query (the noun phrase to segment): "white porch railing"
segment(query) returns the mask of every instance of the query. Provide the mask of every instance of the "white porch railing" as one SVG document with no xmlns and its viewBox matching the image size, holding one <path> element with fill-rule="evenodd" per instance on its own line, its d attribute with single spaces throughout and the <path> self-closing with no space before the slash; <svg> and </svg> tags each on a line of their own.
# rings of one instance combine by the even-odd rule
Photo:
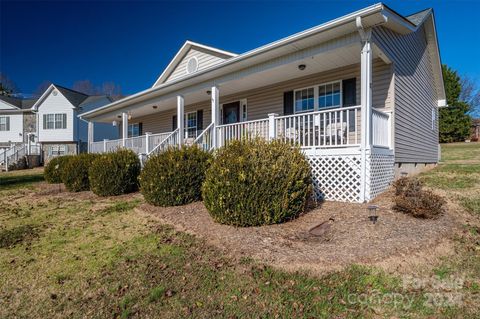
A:
<svg viewBox="0 0 480 319">
<path fill-rule="evenodd" d="M 152 154 L 157 154 L 165 150 L 169 147 L 173 147 L 178 146 L 179 143 L 178 138 L 179 129 L 177 127 L 177 129 L 169 134 L 162 142 L 152 149 L 148 154 L 149 157 Z"/>
<path fill-rule="evenodd" d="M 390 148 L 390 131 L 391 115 L 374 109 L 372 111 L 372 146 L 377 147 Z"/>
<path fill-rule="evenodd" d="M 139 154 L 143 154 L 147 153 L 147 140 L 145 135 L 141 136 L 126 138 L 125 141 L 125 148 L 133 150 L 135 153 Z"/>
<path fill-rule="evenodd" d="M 355 147 L 361 147 L 361 106 L 353 106 L 282 116 L 270 113 L 268 118 L 257 120 L 215 126 L 211 124 L 192 142 L 207 151 L 227 145 L 231 140 L 237 140 L 259 138 L 270 139 L 281 139 L 293 145 L 297 145 L 304 149 L 321 149 Z M 178 129 L 173 132 L 156 134 L 149 134 L 132 138 L 95 142 L 90 144 L 90 152 L 109 152 L 125 146 L 139 154 L 147 154 L 158 153 L 170 146 L 179 145 Z M 390 114 L 373 109 L 371 125 L 372 135 L 372 145 L 376 147 L 390 148 L 391 135 L 390 130 Z M 214 134 L 216 134 L 216 145 L 214 145 Z"/>
<path fill-rule="evenodd" d="M 230 141 L 234 140 L 253 139 L 258 137 L 268 139 L 269 137 L 269 118 L 265 119 L 257 120 L 252 121 L 242 122 L 217 126 L 218 147 L 226 146 Z"/>
<path fill-rule="evenodd" d="M 199 147 L 206 151 L 210 151 L 215 148 L 214 147 L 213 142 L 214 127 L 214 123 L 211 123 L 199 136 L 195 139 L 194 144 L 200 145 L 199 146 Z"/>
<path fill-rule="evenodd" d="M 94 142 L 90 143 L 90 147 L 89 152 L 92 153 L 101 153 L 105 152 L 105 142 L 103 141 L 97 141 L 99 142 Z"/>
<path fill-rule="evenodd" d="M 341 108 L 276 117 L 275 120 L 275 137 L 297 145 L 303 148 L 330 148 L 360 145 L 360 106 L 353 106 Z"/>
<path fill-rule="evenodd" d="M 36 143 L 28 143 L 22 144 L 14 145 L 7 149 L 2 150 L 0 153 L 0 165 L 4 165 L 8 170 L 8 166 L 12 163 L 16 162 L 22 157 L 26 155 L 40 155 L 41 151 L 40 145 Z"/>
<path fill-rule="evenodd" d="M 118 139 L 116 140 L 106 140 L 105 143 L 105 152 L 113 152 L 122 147 L 123 146 L 123 142 L 122 139 Z"/>
</svg>

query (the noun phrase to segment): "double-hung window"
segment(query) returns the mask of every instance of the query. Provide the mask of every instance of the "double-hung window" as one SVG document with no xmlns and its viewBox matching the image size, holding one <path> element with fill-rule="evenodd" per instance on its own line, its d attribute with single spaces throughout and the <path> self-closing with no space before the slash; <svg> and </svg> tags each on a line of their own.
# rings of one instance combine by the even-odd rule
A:
<svg viewBox="0 0 480 319">
<path fill-rule="evenodd" d="M 295 103 L 294 105 L 295 107 L 295 113 L 298 113 L 312 111 L 314 110 L 314 88 L 312 87 L 310 88 L 300 89 L 295 91 L 294 99 Z"/>
<path fill-rule="evenodd" d="M 194 112 L 190 112 L 185 114 L 185 138 L 196 138 L 197 136 L 197 113 L 196 111 Z"/>
<path fill-rule="evenodd" d="M 0 131 L 9 131 L 10 129 L 10 117 L 8 116 L 0 116 Z"/>
<path fill-rule="evenodd" d="M 43 117 L 43 129 L 66 129 L 67 127 L 67 115 L 64 113 L 59 113 L 55 114 L 44 114 Z"/>
<path fill-rule="evenodd" d="M 335 82 L 319 85 L 318 90 L 318 103 L 319 109 L 325 108 L 336 107 L 340 107 L 342 102 L 341 99 L 341 84 L 340 80 Z"/>
</svg>

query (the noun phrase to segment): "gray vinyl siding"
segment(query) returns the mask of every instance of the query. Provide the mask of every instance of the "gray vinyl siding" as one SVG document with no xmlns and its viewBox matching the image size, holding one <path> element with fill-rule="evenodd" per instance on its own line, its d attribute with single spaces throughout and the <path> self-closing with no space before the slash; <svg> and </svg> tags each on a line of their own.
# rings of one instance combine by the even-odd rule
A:
<svg viewBox="0 0 480 319">
<path fill-rule="evenodd" d="M 423 27 L 419 28 L 416 32 L 405 35 L 400 35 L 386 28 L 381 27 L 373 29 L 373 41 L 383 49 L 393 60 L 395 79 L 394 101 L 395 105 L 394 112 L 395 123 L 394 127 L 395 159 L 396 163 L 432 163 L 438 161 L 438 144 L 437 97 L 434 84 L 433 72 L 430 57 L 428 53 L 426 36 Z M 435 115 L 435 120 L 432 127 L 432 109 Z"/>
<path fill-rule="evenodd" d="M 225 56 L 218 55 L 208 51 L 200 48 L 191 48 L 168 77 L 165 82 L 171 81 L 187 75 L 186 68 L 188 61 L 191 57 L 196 57 L 198 61 L 198 67 L 197 71 L 203 70 L 212 66 L 220 63 L 226 60 Z"/>
<path fill-rule="evenodd" d="M 222 92 L 220 87 L 220 104 L 247 99 L 247 120 L 254 120 L 266 118 L 269 113 L 276 113 L 283 116 L 283 94 L 284 92 L 324 83 L 352 78 L 356 78 L 357 104 L 360 105 L 360 65 L 356 64 L 283 82 L 277 84 L 222 97 Z M 373 106 L 380 109 L 393 107 L 393 97 L 390 88 L 391 87 L 392 75 L 391 65 L 386 64 L 379 60 L 375 60 L 373 66 Z M 172 127 L 172 118 L 176 113 L 176 109 L 169 110 L 138 118 L 131 119 L 131 123 L 142 122 L 144 132 L 158 133 L 171 131 Z M 189 112 L 201 109 L 203 110 L 203 127 L 206 128 L 211 122 L 211 111 L 210 100 L 203 102 L 185 106 L 185 112 Z"/>
</svg>

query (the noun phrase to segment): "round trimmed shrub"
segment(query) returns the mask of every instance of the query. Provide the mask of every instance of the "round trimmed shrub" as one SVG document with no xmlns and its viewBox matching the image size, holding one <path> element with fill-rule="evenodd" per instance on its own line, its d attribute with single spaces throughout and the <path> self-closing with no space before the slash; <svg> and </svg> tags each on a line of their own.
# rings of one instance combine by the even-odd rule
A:
<svg viewBox="0 0 480 319">
<path fill-rule="evenodd" d="M 65 155 L 67 156 L 62 156 L 56 157 L 50 160 L 45 167 L 44 172 L 44 177 L 47 182 L 51 184 L 60 183 L 62 183 L 62 174 L 63 168 L 66 163 L 72 156 L 70 155 Z"/>
<path fill-rule="evenodd" d="M 203 188 L 203 197 L 205 205 L 213 219 L 217 222 L 237 226 L 257 226 L 284 222 L 295 218 L 305 211 L 309 199 L 312 193 L 312 186 L 311 171 L 308 161 L 297 147 L 292 148 L 290 144 L 277 140 L 270 142 L 259 139 L 251 141 L 234 141 L 227 146 L 219 150 L 214 161 L 208 170 Z"/>
<path fill-rule="evenodd" d="M 89 182 L 88 172 L 91 165 L 93 161 L 99 155 L 95 154 L 84 153 L 78 155 L 72 156 L 66 162 L 63 166 L 62 173 L 62 180 L 67 190 L 71 192 L 75 192 L 86 191 L 90 189 Z"/>
<path fill-rule="evenodd" d="M 138 190 L 138 177 L 140 173 L 141 167 L 140 161 L 137 155 L 131 150 L 124 149 L 120 149 L 115 152 L 99 155 L 93 162 L 89 170 L 90 189 L 97 195 L 102 196 L 114 196 L 129 193 Z"/>
<path fill-rule="evenodd" d="M 163 152 L 148 159 L 140 176 L 140 186 L 141 192 L 147 202 L 156 206 L 175 206 L 182 205 L 201 200 L 201 188 L 204 181 L 206 171 L 211 161 L 211 154 L 202 150 L 196 146 L 185 146 L 179 149 L 177 148 L 170 148 Z"/>
</svg>

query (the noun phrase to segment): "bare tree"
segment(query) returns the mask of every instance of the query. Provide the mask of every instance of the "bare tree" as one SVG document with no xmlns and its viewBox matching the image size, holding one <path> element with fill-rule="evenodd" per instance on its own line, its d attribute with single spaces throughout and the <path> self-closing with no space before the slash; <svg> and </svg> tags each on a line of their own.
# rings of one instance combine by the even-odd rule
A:
<svg viewBox="0 0 480 319">
<path fill-rule="evenodd" d="M 123 96 L 121 89 L 121 87 L 113 82 L 105 82 L 102 84 L 102 88 L 99 91 L 103 94 L 104 94 L 115 100 L 121 99 Z"/>
<path fill-rule="evenodd" d="M 89 80 L 81 80 L 77 81 L 73 84 L 72 89 L 78 92 L 80 92 L 89 95 L 94 95 L 98 94 L 98 92 L 91 81 Z"/>
<path fill-rule="evenodd" d="M 467 76 L 463 76 L 461 82 L 461 90 L 460 99 L 466 103 L 470 106 L 470 113 L 474 116 L 480 116 L 480 83 L 471 78 Z"/>
<path fill-rule="evenodd" d="M 18 93 L 18 88 L 16 84 L 5 74 L 4 73 L 0 73 L 0 95 L 12 96 L 13 95 L 17 93 Z"/>
<path fill-rule="evenodd" d="M 36 89 L 33 94 L 36 96 L 41 96 L 48 88 L 52 83 L 52 81 L 46 80 L 45 80 L 41 82 Z"/>
</svg>

